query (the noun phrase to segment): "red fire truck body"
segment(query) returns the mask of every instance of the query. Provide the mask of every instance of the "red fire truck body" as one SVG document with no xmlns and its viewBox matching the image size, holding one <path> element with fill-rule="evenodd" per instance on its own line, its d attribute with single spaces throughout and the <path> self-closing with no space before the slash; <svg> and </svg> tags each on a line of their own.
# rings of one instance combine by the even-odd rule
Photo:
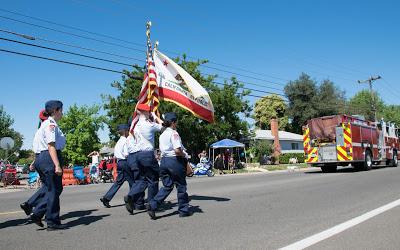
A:
<svg viewBox="0 0 400 250">
<path fill-rule="evenodd" d="M 353 116 L 339 115 L 316 118 L 309 120 L 303 128 L 304 133 L 303 138 L 305 157 L 305 162 L 313 166 L 319 166 L 325 172 L 332 172 L 336 171 L 338 165 L 345 166 L 350 164 L 360 170 L 369 170 L 374 165 L 388 165 L 397 166 L 399 147 L 399 142 L 398 131 L 395 129 L 394 124 L 386 123 L 383 120 L 378 124 Z"/>
</svg>

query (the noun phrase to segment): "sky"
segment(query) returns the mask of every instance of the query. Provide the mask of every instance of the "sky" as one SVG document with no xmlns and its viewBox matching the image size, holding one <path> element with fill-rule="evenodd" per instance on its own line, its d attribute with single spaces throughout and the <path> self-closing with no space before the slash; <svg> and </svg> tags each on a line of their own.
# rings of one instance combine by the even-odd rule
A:
<svg viewBox="0 0 400 250">
<path fill-rule="evenodd" d="M 224 77 L 235 76 L 249 88 L 283 94 L 282 89 L 287 82 L 296 79 L 303 71 L 319 82 L 325 79 L 331 80 L 350 97 L 368 86 L 356 82 L 378 74 L 383 77 L 373 85 L 386 104 L 400 104 L 399 98 L 400 18 L 400 1 L 337 0 L 333 1 L 322 0 L 224 1 L 182 1 L 88 0 L 36 0 L 4 0 L 0 7 L 0 29 L 129 57 L 125 58 L 102 54 L 42 41 L 32 41 L 1 32 L 0 37 L 61 49 L 117 61 L 122 63 L 143 65 L 146 38 L 145 23 L 152 20 L 151 39 L 160 41 L 159 50 L 170 57 L 185 54 L 192 58 L 209 59 L 209 68 L 202 68 L 203 72 Z M 13 128 L 24 135 L 24 148 L 30 148 L 38 120 L 37 116 L 47 100 L 58 99 L 63 101 L 66 109 L 72 104 L 85 105 L 102 104 L 101 94 L 118 95 L 110 84 L 121 79 L 121 74 L 80 67 L 11 54 L 0 51 L 0 104 L 15 120 Z M 116 70 L 129 69 L 128 66 L 93 60 L 0 40 L 0 49 L 47 57 Z M 9 11 L 62 24 L 61 26 L 14 14 Z M 120 45 L 116 46 L 82 38 L 82 36 Z M 107 131 L 102 131 L 99 136 L 103 142 L 108 140 Z M 65 26 L 70 26 L 92 32 L 91 34 Z M 25 23 L 43 26 L 51 29 L 30 26 Z M 253 92 L 254 95 L 263 96 L 266 92 Z M 249 101 L 253 104 L 257 98 L 251 97 Z M 12 18 L 26 23 L 18 22 L 5 18 Z M 99 36 L 92 33 L 99 33 L 107 36 Z M 73 36 L 65 33 L 72 33 L 79 36 Z"/>
</svg>

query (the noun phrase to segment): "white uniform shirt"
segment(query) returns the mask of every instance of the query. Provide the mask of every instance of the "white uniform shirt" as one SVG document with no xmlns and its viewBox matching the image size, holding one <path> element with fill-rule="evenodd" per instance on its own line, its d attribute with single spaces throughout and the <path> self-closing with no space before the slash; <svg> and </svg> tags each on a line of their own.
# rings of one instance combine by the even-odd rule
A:
<svg viewBox="0 0 400 250">
<path fill-rule="evenodd" d="M 127 137 L 126 146 L 128 153 L 134 153 L 139 151 L 139 149 L 135 141 L 135 139 L 131 134 Z"/>
<path fill-rule="evenodd" d="M 40 137 L 39 138 L 40 134 L 40 129 L 38 129 L 35 134 L 34 137 L 33 141 L 33 145 L 32 149 L 35 154 L 39 154 L 40 153 L 39 149 Z"/>
<path fill-rule="evenodd" d="M 160 149 L 161 153 L 161 157 L 172 157 L 176 156 L 175 149 L 180 148 L 184 151 L 184 148 L 182 144 L 181 139 L 177 131 L 176 131 L 171 128 L 167 128 L 161 135 L 159 139 Z"/>
<path fill-rule="evenodd" d="M 39 138 L 38 151 L 40 152 L 46 150 L 48 150 L 48 144 L 54 142 L 56 150 L 61 150 L 65 147 L 66 141 L 64 134 L 62 132 L 58 126 L 55 120 L 51 117 L 50 116 L 47 120 L 42 123 L 40 128 L 39 129 Z"/>
<path fill-rule="evenodd" d="M 135 137 L 134 137 L 136 145 L 138 150 L 136 151 L 153 151 L 154 149 L 154 137 L 155 133 L 161 131 L 162 127 L 162 125 L 148 120 L 144 117 L 140 117 L 138 122 L 135 127 L 134 132 Z"/>
<path fill-rule="evenodd" d="M 122 136 L 121 136 L 117 142 L 114 148 L 114 155 L 117 159 L 121 160 L 122 159 L 126 159 L 126 158 L 128 154 L 126 145 L 127 139 L 126 137 Z"/>
</svg>

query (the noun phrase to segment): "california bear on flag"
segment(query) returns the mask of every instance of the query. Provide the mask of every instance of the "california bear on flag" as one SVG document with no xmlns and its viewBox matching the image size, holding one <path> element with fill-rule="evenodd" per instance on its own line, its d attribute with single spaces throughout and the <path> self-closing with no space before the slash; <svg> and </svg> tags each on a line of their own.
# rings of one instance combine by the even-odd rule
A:
<svg viewBox="0 0 400 250">
<path fill-rule="evenodd" d="M 161 100 L 172 102 L 189 111 L 198 117 L 212 123 L 214 120 L 214 110 L 212 102 L 207 92 L 194 78 L 175 62 L 162 53 L 155 49 L 153 54 L 154 58 L 154 64 L 157 75 L 158 95 Z"/>
</svg>

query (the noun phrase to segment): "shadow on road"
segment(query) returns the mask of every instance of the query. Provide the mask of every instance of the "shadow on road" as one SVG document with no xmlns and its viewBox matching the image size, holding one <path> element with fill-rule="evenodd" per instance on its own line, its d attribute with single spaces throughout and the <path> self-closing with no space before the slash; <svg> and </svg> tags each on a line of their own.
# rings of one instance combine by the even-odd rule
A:
<svg viewBox="0 0 400 250">
<path fill-rule="evenodd" d="M 0 223 L 0 229 L 4 229 L 4 228 L 20 226 L 30 224 L 30 223 L 27 218 L 23 218 L 25 219 L 16 219 L 7 221 Z"/>
<path fill-rule="evenodd" d="M 352 167 L 346 167 L 344 168 L 340 168 L 335 172 L 333 173 L 349 173 L 366 172 L 364 171 L 360 171 Z M 314 171 L 309 171 L 303 172 L 306 174 L 330 174 L 328 173 L 323 173 L 322 170 L 318 170 Z M 375 166 L 369 171 L 376 171 L 380 170 L 385 169 L 385 167 Z"/>
<path fill-rule="evenodd" d="M 193 214 L 198 213 L 203 213 L 203 210 L 198 206 L 190 206 L 190 210 Z M 164 215 L 158 216 L 157 215 L 157 219 L 159 219 L 168 217 L 172 216 L 177 215 L 180 213 L 177 211 L 175 211 Z M 177 204 L 178 203 L 173 203 L 173 206 L 176 206 Z"/>
<path fill-rule="evenodd" d="M 96 216 L 90 215 L 94 212 L 99 210 L 95 209 L 92 209 L 94 210 L 89 210 L 73 211 L 68 213 L 61 216 L 62 221 L 63 220 L 71 218 L 77 218 L 77 219 L 67 222 L 66 225 L 69 228 L 81 225 L 88 225 L 100 220 L 106 217 L 110 216 L 110 214 L 98 215 Z"/>
<path fill-rule="evenodd" d="M 359 172 L 353 168 L 344 168 L 342 169 L 337 169 L 337 171 L 333 173 L 350 173 Z M 330 174 L 328 173 L 323 173 L 322 170 L 317 170 L 313 171 L 309 171 L 303 172 L 306 174 Z"/>
<path fill-rule="evenodd" d="M 190 196 L 189 197 L 189 201 L 197 200 L 202 201 L 209 201 L 224 202 L 232 200 L 230 198 L 220 197 L 206 196 L 196 195 L 192 195 Z M 163 203 L 160 207 L 158 211 L 161 212 L 172 209 L 178 206 L 178 204 L 179 203 L 175 202 L 168 201 Z M 192 206 L 191 205 L 190 210 L 193 214 L 198 213 L 203 213 L 203 210 L 198 206 Z M 180 213 L 177 211 L 175 211 L 164 215 L 158 216 L 157 219 L 163 218 L 171 216 L 177 215 Z"/>
<path fill-rule="evenodd" d="M 229 198 L 221 197 L 205 196 L 195 195 L 191 195 L 190 197 L 189 195 L 189 200 L 208 200 L 220 202 L 226 201 L 230 201 L 230 199 Z"/>
<path fill-rule="evenodd" d="M 60 219 L 63 220 L 76 217 L 80 217 L 89 215 L 96 211 L 98 211 L 98 209 L 93 209 L 91 210 L 87 210 L 75 211 L 69 212 L 60 216 Z"/>
</svg>

